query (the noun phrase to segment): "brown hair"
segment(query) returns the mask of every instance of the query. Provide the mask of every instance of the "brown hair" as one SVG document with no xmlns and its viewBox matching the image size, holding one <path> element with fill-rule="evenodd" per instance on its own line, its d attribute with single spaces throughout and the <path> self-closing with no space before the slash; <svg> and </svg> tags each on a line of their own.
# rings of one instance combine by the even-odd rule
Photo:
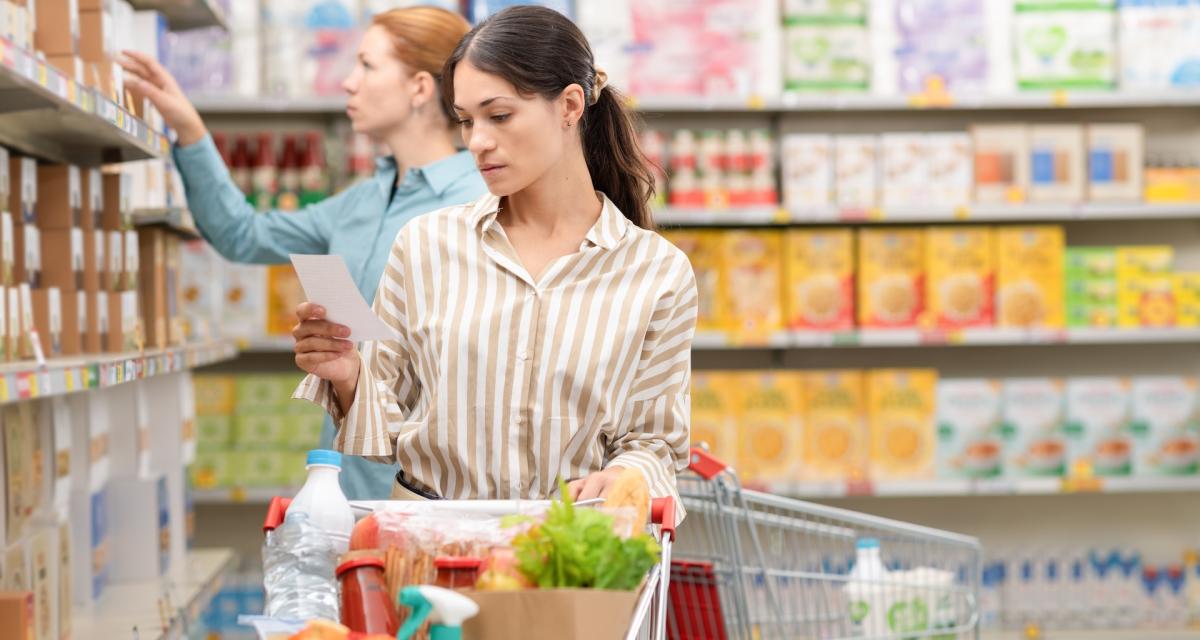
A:
<svg viewBox="0 0 1200 640">
<path fill-rule="evenodd" d="M 522 95 L 539 95 L 548 100 L 556 99 L 571 83 L 582 86 L 588 104 L 579 123 L 586 163 L 596 188 L 605 193 L 630 221 L 644 229 L 654 229 L 649 203 L 654 189 L 653 176 L 638 143 L 634 114 L 625 107 L 622 95 L 610 86 L 604 86 L 596 97 L 596 72 L 593 53 L 585 37 L 573 22 L 554 10 L 537 6 L 514 6 L 503 10 L 479 24 L 464 37 L 447 60 L 442 75 L 442 96 L 449 109 L 454 101 L 453 75 L 457 66 L 464 58 L 483 72 L 499 76 L 512 84 Z"/>
<path fill-rule="evenodd" d="M 436 86 L 441 86 L 441 75 L 446 61 L 460 40 L 470 29 L 470 25 L 462 16 L 441 8 L 426 6 L 395 9 L 374 15 L 372 25 L 379 26 L 386 30 L 392 39 L 395 56 L 413 71 L 425 71 L 432 75 Z M 449 124 L 457 121 L 454 114 L 443 99 L 441 106 Z"/>
</svg>

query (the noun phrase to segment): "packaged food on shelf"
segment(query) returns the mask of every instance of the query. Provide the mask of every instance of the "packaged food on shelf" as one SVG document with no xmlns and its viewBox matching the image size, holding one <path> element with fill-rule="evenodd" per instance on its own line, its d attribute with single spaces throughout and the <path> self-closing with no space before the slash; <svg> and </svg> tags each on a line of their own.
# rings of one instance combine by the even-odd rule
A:
<svg viewBox="0 0 1200 640">
<path fill-rule="evenodd" d="M 823 16 L 797 16 L 785 18 L 783 58 L 784 90 L 790 92 L 827 91 L 866 91 L 870 84 L 872 63 L 870 33 L 864 18 L 847 17 L 839 19 L 829 19 Z"/>
<path fill-rule="evenodd" d="M 734 412 L 739 378 L 733 375 L 712 371 L 694 371 L 691 381 L 691 440 L 694 446 L 704 446 L 716 457 L 726 462 L 737 461 L 738 445 Z"/>
<path fill-rule="evenodd" d="M 855 323 L 854 284 L 855 255 L 853 233 L 848 229 L 806 231 L 794 230 L 787 232 L 784 240 L 785 324 L 789 329 L 829 331 L 853 329 Z"/>
<path fill-rule="evenodd" d="M 108 494 L 111 578 L 115 583 L 159 579 L 170 570 L 170 525 L 167 483 L 165 475 L 156 474 L 146 478 L 113 478 L 107 487 Z"/>
<path fill-rule="evenodd" d="M 929 313 L 933 324 L 945 328 L 991 326 L 994 321 L 995 280 L 996 262 L 992 228 L 985 227 L 933 227 L 928 230 L 926 238 L 927 246 L 926 251 Z"/>
<path fill-rule="evenodd" d="M 710 230 L 672 230 L 662 232 L 666 238 L 687 255 L 692 267 L 698 290 L 698 303 L 696 332 L 710 332 L 723 330 L 720 317 L 723 270 L 722 266 L 723 252 L 723 236 L 721 232 Z"/>
<path fill-rule="evenodd" d="M 1130 430 L 1131 412 L 1130 384 L 1128 379 L 1109 377 L 1077 377 L 1067 380 L 1067 421 L 1065 430 L 1068 441 L 1070 464 L 1069 474 L 1075 475 L 1128 476 L 1133 471 L 1134 445 Z"/>
<path fill-rule="evenodd" d="M 887 208 L 916 206 L 928 203 L 928 191 L 932 183 L 927 158 L 926 136 L 919 133 L 885 133 L 880 138 L 880 198 L 882 206 Z"/>
<path fill-rule="evenodd" d="M 771 373 L 761 372 L 743 378 L 736 397 L 737 433 L 737 458 L 741 475 L 748 481 L 788 481 L 796 476 L 803 438 L 801 378 L 796 373 L 784 372 Z"/>
<path fill-rule="evenodd" d="M 268 265 L 267 270 L 267 320 L 266 331 L 268 335 L 289 335 L 296 322 L 296 310 L 299 305 L 307 300 L 294 269 L 289 263 L 282 265 Z"/>
<path fill-rule="evenodd" d="M 1112 247 L 1068 247 L 1066 251 L 1065 282 L 1065 301 L 1067 309 L 1067 327 L 1113 328 L 1117 326 L 1118 306 L 1117 249 Z"/>
<path fill-rule="evenodd" d="M 253 449 L 273 449 L 288 446 L 289 427 L 288 415 L 281 413 L 266 413 L 258 415 L 239 412 L 233 419 L 233 444 L 236 448 L 244 450 Z"/>
<path fill-rule="evenodd" d="M 1173 326 L 1176 321 L 1175 281 L 1173 274 L 1174 248 L 1169 245 L 1153 246 L 1130 246 L 1117 248 L 1118 325 L 1122 327 L 1154 327 Z"/>
<path fill-rule="evenodd" d="M 817 134 L 788 134 L 783 137 L 781 156 L 784 205 L 795 212 L 819 211 L 833 203 L 834 183 L 834 136 Z M 812 213 L 805 216 L 812 217 Z"/>
<path fill-rule="evenodd" d="M 927 200 L 920 203 L 927 206 L 963 207 L 972 202 L 974 175 L 971 137 L 965 133 L 947 132 L 924 134 L 925 162 L 927 166 L 928 181 L 925 191 Z"/>
<path fill-rule="evenodd" d="M 1162 3 L 1151 0 L 1121 1 L 1118 10 L 1118 39 L 1119 85 L 1122 90 L 1133 91 L 1170 90 L 1200 86 L 1200 58 L 1194 48 L 1196 29 L 1196 5 L 1191 2 Z"/>
<path fill-rule="evenodd" d="M 1022 89 L 1110 89 L 1115 85 L 1117 73 L 1117 54 L 1116 13 L 1111 6 L 1080 7 L 1076 5 L 1052 5 L 1041 7 L 1018 4 L 1015 8 L 1013 37 L 1018 87 Z"/>
<path fill-rule="evenodd" d="M 766 231 L 731 231 L 723 233 L 723 273 L 722 284 L 726 290 L 721 299 L 727 301 L 723 323 L 731 339 L 740 344 L 765 344 L 771 335 L 783 328 L 781 271 L 783 243 L 781 233 Z"/>
<path fill-rule="evenodd" d="M 906 95 L 945 92 L 957 94 L 984 93 L 988 87 L 990 67 L 986 0 L 959 0 L 948 2 L 937 0 L 899 0 L 894 11 L 895 29 L 898 41 L 895 52 L 896 83 L 900 92 Z"/>
<path fill-rule="evenodd" d="M 111 546 L 107 488 L 102 488 L 96 491 L 72 491 L 71 507 L 72 551 L 71 555 L 81 561 L 73 562 L 71 582 L 74 586 L 74 598 L 76 603 L 85 606 L 100 599 L 111 580 Z"/>
<path fill-rule="evenodd" d="M 1025 227 L 1001 227 L 996 230 L 997 260 L 997 324 L 1006 327 L 1039 328 L 1060 328 L 1064 326 L 1063 270 L 1064 256 L 1064 233 L 1061 227 L 1044 225 Z"/>
<path fill-rule="evenodd" d="M 70 348 L 71 353 L 67 353 L 63 332 L 63 295 L 60 289 L 53 287 L 32 290 L 30 299 L 33 306 L 33 316 L 42 355 L 46 358 L 55 358 L 67 355 L 77 355 L 79 344 L 77 335 L 72 337 Z"/>
<path fill-rule="evenodd" d="M 799 474 L 801 479 L 820 480 L 866 479 L 869 453 L 871 444 L 866 419 L 866 395 L 865 382 L 862 372 L 850 370 L 835 371 L 812 371 L 802 373 L 804 439 L 802 447 L 803 459 Z"/>
<path fill-rule="evenodd" d="M 871 135 L 839 135 L 834 137 L 835 149 L 834 161 L 835 171 L 835 181 L 834 190 L 836 202 L 840 208 L 865 210 L 873 208 L 878 204 L 879 193 L 879 137 Z"/>
<path fill-rule="evenodd" d="M 1030 141 L 1027 127 L 1022 124 L 977 124 L 969 127 L 974 149 L 974 201 L 983 204 L 1019 204 L 1026 200 L 1029 188 Z"/>
<path fill-rule="evenodd" d="M 1077 203 L 1084 199 L 1086 182 L 1085 177 L 1085 143 L 1084 128 L 1079 125 L 1058 125 L 1034 124 L 1029 127 L 1030 175 L 1028 195 L 1031 202 Z"/>
<path fill-rule="evenodd" d="M 1143 174 L 1145 159 L 1143 125 L 1134 123 L 1091 123 L 1086 126 L 1088 179 L 1087 199 L 1094 202 L 1139 202 L 1143 196 Z"/>
<path fill-rule="evenodd" d="M 909 369 L 905 370 L 869 370 L 866 375 L 867 401 L 867 415 L 870 433 L 870 450 L 869 473 L 874 481 L 922 479 L 933 477 L 937 443 L 935 420 L 938 374 L 935 370 Z"/>
<path fill-rule="evenodd" d="M 300 97 L 312 95 L 340 95 L 342 81 L 352 69 L 361 32 L 357 20 L 357 3 L 346 0 L 291 2 L 267 0 L 262 4 L 261 23 L 262 69 L 265 94 L 280 97 Z"/>
<path fill-rule="evenodd" d="M 1174 292 L 1177 310 L 1176 317 L 1176 325 L 1180 327 L 1195 327 L 1200 326 L 1200 273 L 1193 272 L 1175 273 L 1173 277 L 1174 285 Z"/>
<path fill-rule="evenodd" d="M 1068 444 L 1064 430 L 1066 403 L 1064 384 L 1061 380 L 1050 378 L 1013 378 L 1002 382 L 1003 404 L 1003 419 L 1002 432 L 1005 437 L 1005 452 L 1004 473 L 1009 477 L 1065 476 L 1068 464 Z"/>
<path fill-rule="evenodd" d="M 198 452 L 229 450 L 235 442 L 234 435 L 233 418 L 228 415 L 198 415 L 195 420 L 196 442 Z"/>
<path fill-rule="evenodd" d="M 1197 380 L 1190 377 L 1162 376 L 1133 377 L 1131 384 L 1132 402 L 1132 419 L 1130 426 L 1134 447 L 1132 473 L 1138 476 L 1174 476 L 1200 473 L 1200 397 L 1197 393 Z"/>
<path fill-rule="evenodd" d="M 924 235 L 923 231 L 907 229 L 864 229 L 859 234 L 858 257 L 858 310 L 859 326 L 871 328 L 890 328 L 915 327 L 925 308 L 925 258 Z"/>
</svg>

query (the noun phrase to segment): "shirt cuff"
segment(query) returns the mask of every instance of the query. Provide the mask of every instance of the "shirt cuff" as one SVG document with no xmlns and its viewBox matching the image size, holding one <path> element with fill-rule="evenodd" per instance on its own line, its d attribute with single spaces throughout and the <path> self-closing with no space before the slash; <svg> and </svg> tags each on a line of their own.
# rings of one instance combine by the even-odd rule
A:
<svg viewBox="0 0 1200 640">
<path fill-rule="evenodd" d="M 367 363 L 363 362 L 360 368 L 355 397 L 347 411 L 343 414 L 331 382 L 310 374 L 304 378 L 292 398 L 307 400 L 321 406 L 332 419 L 336 430 L 333 445 L 334 449 L 345 454 L 366 457 L 379 457 L 392 459 L 394 455 L 393 435 L 388 428 L 388 418 L 384 403 L 388 401 L 369 371 Z"/>
<path fill-rule="evenodd" d="M 641 471 L 647 482 L 651 499 L 669 497 L 673 499 L 675 504 L 675 525 L 679 525 L 687 513 L 680 499 L 676 485 L 674 471 L 666 466 L 658 457 L 651 453 L 643 451 L 626 451 L 613 458 L 605 465 L 606 469 L 616 467 L 637 469 Z"/>
</svg>

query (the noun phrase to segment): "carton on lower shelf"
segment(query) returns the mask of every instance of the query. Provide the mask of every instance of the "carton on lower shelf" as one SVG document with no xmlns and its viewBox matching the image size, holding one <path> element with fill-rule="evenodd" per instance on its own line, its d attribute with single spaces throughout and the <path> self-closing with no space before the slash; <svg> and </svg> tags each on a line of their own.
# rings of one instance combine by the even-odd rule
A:
<svg viewBox="0 0 1200 640">
<path fill-rule="evenodd" d="M 997 324 L 1006 327 L 1035 328 L 1060 328 L 1064 326 L 1064 303 L 1063 280 L 1065 242 L 1063 228 L 1056 226 L 1047 225 L 1026 227 L 1003 227 L 996 230 L 997 272 Z"/>
<path fill-rule="evenodd" d="M 1051 378 L 1016 378 L 1003 381 L 1003 420 L 1002 431 L 1006 442 L 1004 467 L 1005 475 L 1015 478 L 1048 476 L 1061 477 L 1067 473 L 1069 450 L 1064 431 L 1066 404 L 1063 381 Z"/>
<path fill-rule="evenodd" d="M 100 217 L 102 228 L 108 231 L 125 231 L 133 228 L 132 211 L 132 179 L 130 174 L 122 172 L 103 174 L 103 210 Z"/>
<path fill-rule="evenodd" d="M 24 224 L 17 222 L 14 227 L 14 252 L 15 256 L 14 275 L 14 281 L 36 288 L 42 286 L 42 245 L 40 230 L 34 223 Z"/>
<path fill-rule="evenodd" d="M 721 281 L 722 237 L 721 232 L 710 230 L 672 230 L 665 232 L 665 237 L 687 255 L 692 267 L 698 290 L 697 295 L 698 304 L 696 332 L 714 332 L 723 330 L 720 321 L 719 311 L 721 307 Z"/>
<path fill-rule="evenodd" d="M 107 490 L 103 488 L 96 492 L 72 491 L 71 530 L 76 533 L 72 537 L 72 556 L 77 559 L 72 565 L 72 581 L 75 604 L 86 607 L 100 598 L 110 582 L 111 570 L 111 546 Z"/>
<path fill-rule="evenodd" d="M 147 479 L 115 478 L 109 482 L 108 516 L 111 529 L 111 579 L 116 582 L 150 580 L 163 576 L 169 568 L 169 519 L 167 481 L 162 474 Z"/>
<path fill-rule="evenodd" d="M 17 590 L 7 589 L 0 592 L 0 626 L 13 634 L 14 640 L 35 640 L 34 632 L 36 612 L 34 593 L 31 589 Z"/>
<path fill-rule="evenodd" d="M 937 424 L 938 434 L 938 476 L 942 478 L 988 478 L 1003 475 L 1004 466 L 1004 441 L 1002 429 L 1002 398 L 1001 385 L 997 380 L 983 379 L 958 379 L 939 381 L 937 398 L 938 416 Z"/>
<path fill-rule="evenodd" d="M 1143 196 L 1144 144 L 1144 129 L 1142 125 L 1133 123 L 1127 124 L 1112 123 L 1108 124 L 1091 124 L 1087 126 L 1088 174 L 1088 200 L 1098 202 L 1140 202 Z"/>
<path fill-rule="evenodd" d="M 83 181 L 79 167 L 72 165 L 40 165 L 38 169 L 39 194 L 38 211 L 38 225 L 41 230 L 80 228 L 83 221 Z"/>
<path fill-rule="evenodd" d="M 85 232 L 76 226 L 72 228 L 41 230 L 42 255 L 44 264 L 42 271 L 42 282 L 45 287 L 56 287 L 65 292 L 73 292 L 84 288 L 85 256 Z"/>
<path fill-rule="evenodd" d="M 1048 125 L 1036 124 L 1029 127 L 1030 169 L 1029 200 L 1033 202 L 1076 203 L 1083 200 L 1085 192 L 1085 139 L 1083 126 L 1077 125 Z"/>
<path fill-rule="evenodd" d="M 691 439 L 695 446 L 706 446 L 709 452 L 723 461 L 733 464 L 737 455 L 736 427 L 733 421 L 736 388 L 732 381 L 726 374 L 710 371 L 699 371 L 692 375 L 691 386 Z"/>
<path fill-rule="evenodd" d="M 104 191 L 104 176 L 99 168 L 90 168 L 82 172 L 85 195 L 83 203 L 83 214 L 81 227 L 86 231 L 91 231 L 102 229 L 102 218 L 105 206 Z"/>
<path fill-rule="evenodd" d="M 985 227 L 932 227 L 927 233 L 927 278 L 928 306 L 933 324 L 943 328 L 955 328 L 991 326 L 994 320 L 995 255 L 992 229 Z"/>
<path fill-rule="evenodd" d="M 72 354 L 64 352 L 63 331 L 63 303 L 61 289 L 51 288 L 31 290 L 31 299 L 33 306 L 34 326 L 36 327 L 43 355 L 47 358 L 59 357 L 63 355 L 77 355 L 77 339 L 72 346 L 76 348 Z"/>
<path fill-rule="evenodd" d="M 730 231 L 723 234 L 724 293 L 721 298 L 728 302 L 724 323 L 730 336 L 736 343 L 748 345 L 766 343 L 770 336 L 783 327 L 781 272 L 779 267 L 782 257 L 782 235 L 776 232 L 760 231 Z"/>
<path fill-rule="evenodd" d="M 108 293 L 102 291 L 92 292 L 88 291 L 85 298 L 87 322 L 83 337 L 84 351 L 89 354 L 97 354 L 105 351 L 108 331 Z"/>
<path fill-rule="evenodd" d="M 835 137 L 835 184 L 834 191 L 837 205 L 845 209 L 869 209 L 878 205 L 879 177 L 879 141 L 876 135 L 840 135 Z"/>
<path fill-rule="evenodd" d="M 8 287 L 5 291 L 6 295 L 5 306 L 5 352 L 7 361 L 15 361 L 21 358 L 21 311 L 19 291 L 17 287 Z"/>
<path fill-rule="evenodd" d="M 15 228 L 12 214 L 6 210 L 0 213 L 0 283 L 4 286 L 12 286 L 15 281 Z"/>
<path fill-rule="evenodd" d="M 1029 185 L 1029 145 L 1028 128 L 1023 124 L 985 124 L 970 127 L 974 151 L 975 201 L 984 204 L 1015 204 L 1026 201 Z"/>
<path fill-rule="evenodd" d="M 871 441 L 869 466 L 871 478 L 876 481 L 922 479 L 933 477 L 936 447 L 935 420 L 938 374 L 936 370 L 910 369 L 906 370 L 872 370 L 867 372 L 867 412 Z"/>
<path fill-rule="evenodd" d="M 885 208 L 910 206 L 927 204 L 931 185 L 925 134 L 916 133 L 885 133 L 880 138 L 880 151 L 881 155 L 880 170 L 882 204 Z"/>
<path fill-rule="evenodd" d="M 62 321 L 62 355 L 67 356 L 79 355 L 85 353 L 85 336 L 89 325 L 88 306 L 88 296 L 87 292 L 81 290 L 61 293 Z"/>
<path fill-rule="evenodd" d="M 138 295 L 136 291 L 125 291 L 107 293 L 107 311 L 108 329 L 105 339 L 105 350 L 114 353 L 133 351 L 138 349 Z"/>
<path fill-rule="evenodd" d="M 1130 384 L 1128 379 L 1112 377 L 1077 377 L 1067 381 L 1067 416 L 1066 431 L 1070 457 L 1069 475 L 1129 476 L 1133 471 L 1134 445 L 1130 432 L 1131 408 Z"/>
<path fill-rule="evenodd" d="M 853 370 L 815 371 L 803 373 L 804 440 L 802 448 L 803 463 L 800 469 L 800 477 L 809 480 L 866 480 L 870 441 L 865 419 L 866 411 L 865 386 L 862 372 Z"/>
<path fill-rule="evenodd" d="M 925 310 L 925 262 L 924 231 L 909 229 L 869 229 L 859 232 L 858 306 L 859 326 L 873 328 L 896 328 L 915 327 Z"/>
<path fill-rule="evenodd" d="M 113 12 L 108 9 L 84 9 L 79 11 L 79 54 L 86 60 L 94 62 L 108 59 L 117 53 L 114 35 Z"/>
<path fill-rule="evenodd" d="M 801 397 L 801 378 L 799 374 L 788 372 L 758 373 L 746 379 L 736 398 L 736 412 L 738 429 L 737 456 L 739 468 L 748 481 L 776 482 L 794 480 L 802 452 L 803 431 Z"/>
<path fill-rule="evenodd" d="M 785 264 L 785 324 L 789 329 L 802 330 L 836 331 L 853 329 L 855 320 L 854 283 L 855 256 L 853 231 L 847 229 L 805 231 L 793 230 L 786 233 L 784 242 Z"/>
<path fill-rule="evenodd" d="M 8 170 L 9 182 L 7 186 L 8 198 L 8 210 L 14 215 L 14 224 L 36 223 L 37 219 L 38 190 L 37 167 L 36 159 L 11 155 L 8 161 Z"/>
<path fill-rule="evenodd" d="M 146 335 L 146 345 L 155 348 L 166 348 L 170 343 L 168 316 L 166 246 L 166 231 L 158 228 L 148 228 L 137 232 L 139 247 L 140 268 L 138 289 L 142 297 L 142 317 Z"/>
</svg>

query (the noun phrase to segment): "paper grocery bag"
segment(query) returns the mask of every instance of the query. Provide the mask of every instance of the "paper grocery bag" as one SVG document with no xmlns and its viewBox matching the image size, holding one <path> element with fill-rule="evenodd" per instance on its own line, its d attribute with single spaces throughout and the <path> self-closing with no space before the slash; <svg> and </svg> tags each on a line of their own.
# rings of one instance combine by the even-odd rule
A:
<svg viewBox="0 0 1200 640">
<path fill-rule="evenodd" d="M 637 596 L 637 591 L 618 591 L 575 589 L 535 590 L 508 592 L 487 592 L 471 591 L 463 592 L 480 605 L 480 614 L 464 623 L 464 638 L 468 640 L 510 640 L 516 638 L 527 640 L 610 640 L 623 638 L 631 625 Z"/>
</svg>

